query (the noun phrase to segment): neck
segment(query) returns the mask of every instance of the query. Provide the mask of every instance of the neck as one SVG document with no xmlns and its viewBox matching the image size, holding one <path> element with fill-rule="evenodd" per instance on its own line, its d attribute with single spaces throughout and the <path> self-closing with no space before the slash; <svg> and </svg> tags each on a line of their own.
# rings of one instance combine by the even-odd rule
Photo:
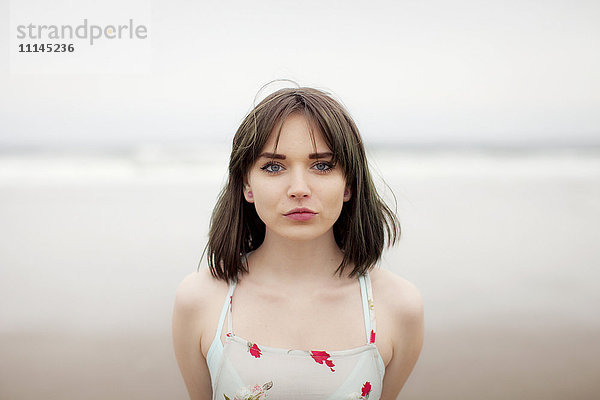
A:
<svg viewBox="0 0 600 400">
<path fill-rule="evenodd" d="M 279 282 L 311 282 L 339 279 L 335 272 L 343 258 L 343 254 L 337 245 L 332 230 L 317 238 L 305 241 L 290 240 L 273 234 L 267 229 L 265 239 L 259 248 L 248 257 L 249 271 L 256 279 L 271 280 L 275 279 Z"/>
</svg>

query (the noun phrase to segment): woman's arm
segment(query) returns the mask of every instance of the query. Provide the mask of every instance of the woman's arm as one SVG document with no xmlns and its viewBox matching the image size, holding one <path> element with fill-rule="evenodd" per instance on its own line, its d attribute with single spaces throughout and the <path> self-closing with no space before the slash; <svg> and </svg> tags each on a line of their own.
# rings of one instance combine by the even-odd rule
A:
<svg viewBox="0 0 600 400">
<path fill-rule="evenodd" d="M 189 274 L 177 288 L 172 320 L 172 333 L 175 355 L 191 400 L 211 400 L 212 394 L 210 376 L 206 361 L 201 351 L 202 323 L 206 308 L 206 294 L 207 290 L 203 290 L 203 272 Z"/>
<path fill-rule="evenodd" d="M 424 329 L 424 322 L 423 301 L 417 288 L 409 282 L 397 276 L 387 283 L 387 294 L 390 314 L 393 331 L 391 337 L 393 354 L 390 361 L 386 367 L 381 400 L 395 400 L 411 373 L 419 357 L 423 345 Z"/>
</svg>

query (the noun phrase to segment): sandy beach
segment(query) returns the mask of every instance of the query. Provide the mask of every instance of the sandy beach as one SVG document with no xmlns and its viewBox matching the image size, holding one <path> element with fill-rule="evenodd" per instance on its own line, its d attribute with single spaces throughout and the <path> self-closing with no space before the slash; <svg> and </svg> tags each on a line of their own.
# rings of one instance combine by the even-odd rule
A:
<svg viewBox="0 0 600 400">
<path fill-rule="evenodd" d="M 600 397 L 600 254 L 597 243 L 600 232 L 600 151 L 430 151 L 372 150 L 373 174 L 383 177 L 396 196 L 403 235 L 399 245 L 385 253 L 381 266 L 407 278 L 420 289 L 425 302 L 426 334 L 422 356 L 399 399 L 594 399 Z M 0 154 L 0 399 L 187 399 L 187 394 L 171 350 L 170 319 L 175 289 L 183 277 L 195 270 L 205 243 L 209 217 L 226 171 L 226 149 L 168 153 L 149 149 L 131 154 L 97 155 Z M 392 199 L 389 189 L 384 191 L 384 198 Z"/>
</svg>

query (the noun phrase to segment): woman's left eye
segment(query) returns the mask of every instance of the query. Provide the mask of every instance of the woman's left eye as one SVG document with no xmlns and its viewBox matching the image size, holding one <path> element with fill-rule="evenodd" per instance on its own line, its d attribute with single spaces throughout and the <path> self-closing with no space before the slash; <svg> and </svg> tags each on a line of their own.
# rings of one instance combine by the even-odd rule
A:
<svg viewBox="0 0 600 400">
<path fill-rule="evenodd" d="M 333 167 L 333 166 L 331 163 L 327 162 L 318 162 L 320 163 L 316 163 L 314 166 L 318 171 L 322 172 L 326 172 L 330 171 Z"/>
</svg>

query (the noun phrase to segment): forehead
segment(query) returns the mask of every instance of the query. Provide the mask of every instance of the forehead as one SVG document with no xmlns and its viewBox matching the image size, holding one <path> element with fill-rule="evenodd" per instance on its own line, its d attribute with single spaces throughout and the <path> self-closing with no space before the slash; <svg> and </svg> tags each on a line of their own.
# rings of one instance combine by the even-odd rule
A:
<svg viewBox="0 0 600 400">
<path fill-rule="evenodd" d="M 271 151 L 277 149 L 281 152 L 290 151 L 319 151 L 330 150 L 320 129 L 311 121 L 303 115 L 298 113 L 294 113 L 286 117 L 282 124 L 276 124 L 262 150 L 265 151 Z"/>
</svg>

